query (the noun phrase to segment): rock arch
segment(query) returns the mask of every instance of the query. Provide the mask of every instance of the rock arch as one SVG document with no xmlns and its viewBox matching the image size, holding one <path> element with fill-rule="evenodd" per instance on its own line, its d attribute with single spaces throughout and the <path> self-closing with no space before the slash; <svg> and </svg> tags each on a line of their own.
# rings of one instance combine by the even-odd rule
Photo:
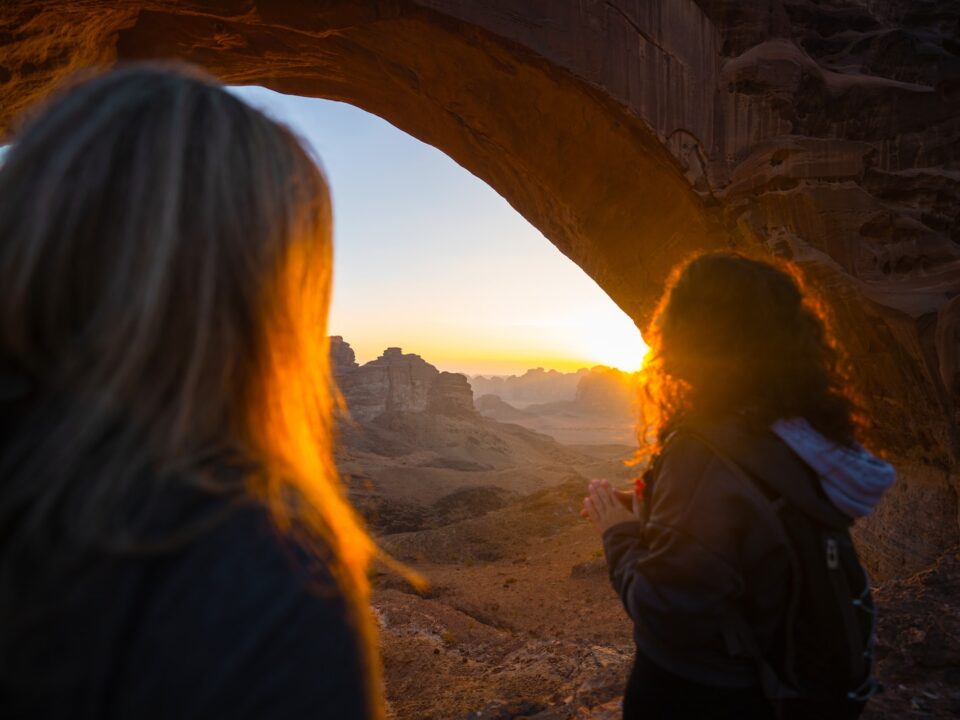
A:
<svg viewBox="0 0 960 720">
<path fill-rule="evenodd" d="M 863 376 L 881 438 L 899 464 L 904 478 L 873 519 L 858 529 L 871 564 L 885 576 L 914 570 L 960 539 L 957 419 L 960 402 L 960 218 L 960 64 L 956 6 L 828 1 L 768 0 L 580 0 L 335 0 L 321 4 L 297 0 L 82 0 L 65 7 L 52 0 L 37 0 L 0 7 L 0 124 L 7 127 L 14 115 L 75 69 L 129 59 L 176 58 L 199 64 L 229 83 L 263 85 L 283 92 L 343 100 L 375 113 L 445 152 L 491 185 L 604 288 L 641 326 L 670 266 L 692 251 L 732 245 L 791 257 L 805 264 L 824 286 L 837 310 L 837 326 Z"/>
</svg>

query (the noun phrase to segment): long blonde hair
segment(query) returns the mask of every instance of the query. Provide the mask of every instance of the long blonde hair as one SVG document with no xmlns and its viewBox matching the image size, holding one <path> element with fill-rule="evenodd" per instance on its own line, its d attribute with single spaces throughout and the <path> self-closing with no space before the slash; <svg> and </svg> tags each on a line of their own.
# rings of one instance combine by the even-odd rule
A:
<svg viewBox="0 0 960 720">
<path fill-rule="evenodd" d="M 5 444 L 0 479 L 0 538 L 6 566 L 100 548 L 138 548 L 138 519 L 127 510 L 147 506 L 172 484 L 188 483 L 202 491 L 252 496 L 268 504 L 277 525 L 323 555 L 350 599 L 356 626 L 367 645 L 372 706 L 382 713 L 374 631 L 367 610 L 367 565 L 376 548 L 346 498 L 334 464 L 332 415 L 339 398 L 329 374 L 326 323 L 332 280 L 332 218 L 328 186 L 316 163 L 292 133 L 209 80 L 185 68 L 136 65 L 86 80 L 59 94 L 17 133 L 0 171 L 0 366 L 22 378 L 29 389 L 24 420 Z M 241 481 L 229 481 L 210 471 L 212 456 L 244 468 Z M 0 623 L 15 602 L 8 600 L 0 610 Z"/>
</svg>

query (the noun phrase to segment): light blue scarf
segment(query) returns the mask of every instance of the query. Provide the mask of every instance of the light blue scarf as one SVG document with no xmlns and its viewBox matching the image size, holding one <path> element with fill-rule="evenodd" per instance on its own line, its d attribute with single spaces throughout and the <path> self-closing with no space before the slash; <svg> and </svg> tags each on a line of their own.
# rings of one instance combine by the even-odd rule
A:
<svg viewBox="0 0 960 720">
<path fill-rule="evenodd" d="M 771 429 L 819 475 L 823 489 L 835 506 L 851 518 L 857 518 L 868 514 L 879 501 L 882 495 L 896 481 L 896 472 L 892 465 L 872 455 L 859 445 L 853 448 L 838 445 L 813 429 L 804 418 L 795 418 L 788 420 L 778 420 Z"/>
</svg>

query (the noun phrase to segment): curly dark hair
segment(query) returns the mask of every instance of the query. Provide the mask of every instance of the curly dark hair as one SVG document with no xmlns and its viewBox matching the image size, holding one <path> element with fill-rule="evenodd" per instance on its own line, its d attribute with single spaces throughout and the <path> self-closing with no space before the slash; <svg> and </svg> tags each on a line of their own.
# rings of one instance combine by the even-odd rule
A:
<svg viewBox="0 0 960 720">
<path fill-rule="evenodd" d="M 866 426 L 849 378 L 844 355 L 831 332 L 825 304 L 806 287 L 798 268 L 785 262 L 755 260 L 733 252 L 715 252 L 698 256 L 674 269 L 645 337 L 651 349 L 641 373 L 640 428 L 641 455 L 649 457 L 659 451 L 667 436 L 686 420 L 721 420 L 736 415 L 755 428 L 766 428 L 780 418 L 804 417 L 822 435 L 844 446 L 855 446 Z"/>
</svg>

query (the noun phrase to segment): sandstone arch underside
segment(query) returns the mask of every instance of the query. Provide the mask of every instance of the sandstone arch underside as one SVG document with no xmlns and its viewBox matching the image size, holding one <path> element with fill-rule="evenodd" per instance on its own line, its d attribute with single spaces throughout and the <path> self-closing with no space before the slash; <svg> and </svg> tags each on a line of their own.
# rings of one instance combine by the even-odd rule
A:
<svg viewBox="0 0 960 720">
<path fill-rule="evenodd" d="M 342 100 L 369 110 L 446 153 L 489 184 L 600 284 L 642 327 L 671 265 L 694 250 L 730 246 L 790 257 L 805 265 L 834 303 L 840 332 L 861 375 L 881 440 L 901 469 L 901 481 L 871 520 L 857 529 L 871 566 L 885 576 L 911 572 L 960 540 L 957 420 L 960 392 L 960 8 L 957 2 L 762 0 L 337 0 L 321 3 L 304 0 L 81 0 L 65 3 L 37 0 L 0 5 L 0 127 L 9 128 L 14 117 L 75 70 L 125 59 L 178 58 L 203 66 L 229 84 L 261 84 L 282 92 Z"/>
</svg>

